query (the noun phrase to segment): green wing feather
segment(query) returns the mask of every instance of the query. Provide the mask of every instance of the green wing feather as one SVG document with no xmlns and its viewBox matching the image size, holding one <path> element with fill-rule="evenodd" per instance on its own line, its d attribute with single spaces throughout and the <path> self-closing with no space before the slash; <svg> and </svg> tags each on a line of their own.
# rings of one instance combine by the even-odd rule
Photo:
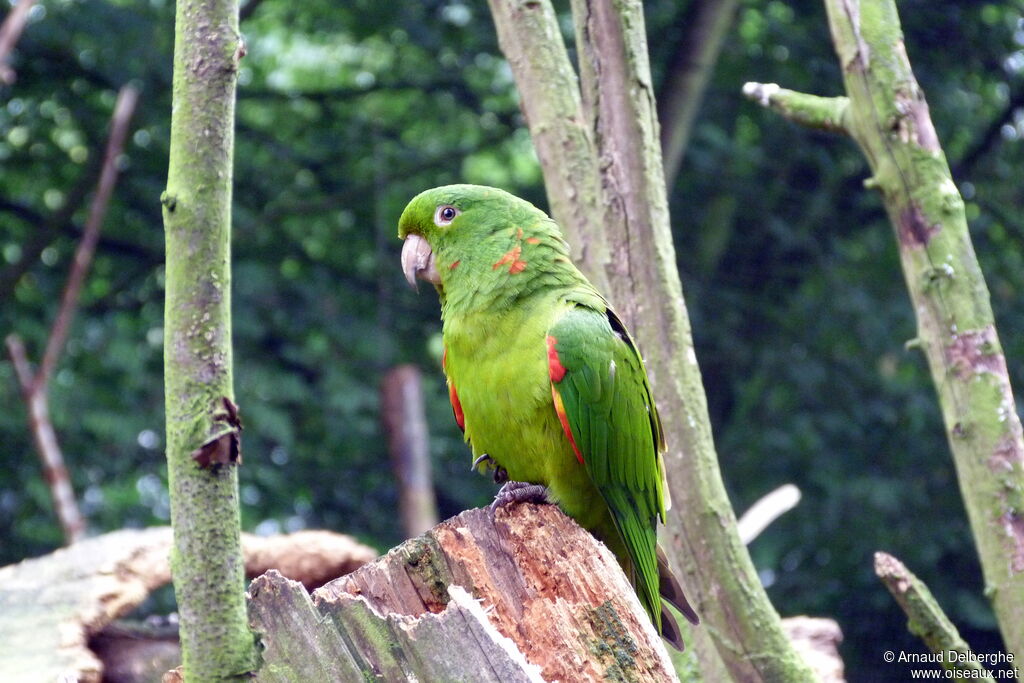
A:
<svg viewBox="0 0 1024 683">
<path fill-rule="evenodd" d="M 662 456 L 664 440 L 660 422 L 640 354 L 621 322 L 610 309 L 601 311 L 579 304 L 567 312 L 550 328 L 549 335 L 565 374 L 553 386 L 561 399 L 572 436 L 589 475 L 604 499 L 635 567 L 637 592 L 656 625 L 661 626 L 656 526 L 658 516 L 663 519 L 667 505 Z"/>
</svg>

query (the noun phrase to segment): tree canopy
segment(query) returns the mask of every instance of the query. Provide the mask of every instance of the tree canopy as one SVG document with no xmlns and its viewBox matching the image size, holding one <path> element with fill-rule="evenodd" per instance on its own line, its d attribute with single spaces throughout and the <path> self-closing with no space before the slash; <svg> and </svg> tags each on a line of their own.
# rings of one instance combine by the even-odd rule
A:
<svg viewBox="0 0 1024 683">
<path fill-rule="evenodd" d="M 804 613 L 837 618 L 846 636 L 844 655 L 851 678 L 887 671 L 884 649 L 920 650 L 871 567 L 874 550 L 891 551 L 928 584 L 978 653 L 999 650 L 927 366 L 920 353 L 903 345 L 916 331 L 889 225 L 879 199 L 861 185 L 868 167 L 852 143 L 799 128 L 764 112 L 741 96 L 741 84 L 752 79 L 825 95 L 837 94 L 842 82 L 819 1 L 741 1 L 713 72 L 678 174 L 669 189 L 677 253 L 726 484 L 738 512 L 775 486 L 792 481 L 804 500 L 752 543 L 751 552 L 774 603 L 784 615 Z M 262 532 L 320 526 L 348 532 L 383 550 L 401 540 L 394 485 L 380 426 L 378 388 L 383 371 L 402 361 L 422 366 L 441 517 L 487 502 L 494 488 L 472 472 L 442 384 L 437 304 L 406 289 L 398 265 L 397 217 L 405 202 L 421 189 L 454 181 L 498 185 L 545 207 L 543 184 L 508 67 L 498 50 L 491 18 L 480 4 L 442 1 L 400 3 L 251 0 L 240 10 L 247 51 L 240 71 L 234 191 L 234 324 L 236 397 L 245 421 L 245 464 L 240 470 L 243 528 Z M 159 197 L 166 181 L 174 4 L 54 0 L 37 4 L 9 62 L 18 79 L 0 90 L 0 331 L 19 333 L 38 360 L 84 223 L 117 90 L 133 82 L 142 92 L 118 181 L 74 326 L 50 389 L 50 409 L 80 503 L 93 531 L 165 523 L 169 513 L 162 437 L 163 245 Z M 1014 385 L 1024 387 L 1024 192 L 1019 179 L 1024 156 L 1024 5 L 908 0 L 900 3 L 907 48 L 967 209 L 976 250 L 988 282 Z M 11 363 L 0 359 L 0 514 L 0 565 L 48 551 L 62 541 L 31 444 Z M 666 83 L 687 34 L 686 3 L 657 0 L 645 6 L 655 87 Z"/>
</svg>

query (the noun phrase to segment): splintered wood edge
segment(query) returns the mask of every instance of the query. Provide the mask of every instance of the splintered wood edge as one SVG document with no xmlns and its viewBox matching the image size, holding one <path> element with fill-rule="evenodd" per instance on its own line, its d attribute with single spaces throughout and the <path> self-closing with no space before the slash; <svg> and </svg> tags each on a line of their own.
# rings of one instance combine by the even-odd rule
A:
<svg viewBox="0 0 1024 683">
<path fill-rule="evenodd" d="M 499 510 L 493 521 L 485 510 L 471 510 L 445 521 L 423 536 L 404 542 L 379 560 L 317 590 L 312 596 L 315 603 L 334 600 L 345 594 L 363 596 L 379 614 L 419 617 L 429 612 L 440 613 L 451 607 L 451 587 L 458 586 L 478 600 L 487 618 L 502 635 L 510 639 L 529 662 L 540 666 L 545 680 L 574 680 L 582 676 L 600 678 L 624 674 L 644 680 L 675 680 L 668 653 L 611 553 L 554 506 L 521 505 Z"/>
<path fill-rule="evenodd" d="M 453 587 L 449 606 L 439 613 L 424 612 L 420 617 L 380 613 L 365 596 L 337 593 L 318 597 L 315 603 L 301 585 L 272 570 L 250 584 L 250 624 L 260 634 L 264 665 L 255 675 L 258 682 L 305 680 L 361 680 L 366 672 L 384 680 L 464 680 L 467 671 L 472 671 L 480 683 L 542 683 L 539 667 L 529 664 L 515 646 L 495 629 L 476 600 L 459 587 Z"/>
</svg>

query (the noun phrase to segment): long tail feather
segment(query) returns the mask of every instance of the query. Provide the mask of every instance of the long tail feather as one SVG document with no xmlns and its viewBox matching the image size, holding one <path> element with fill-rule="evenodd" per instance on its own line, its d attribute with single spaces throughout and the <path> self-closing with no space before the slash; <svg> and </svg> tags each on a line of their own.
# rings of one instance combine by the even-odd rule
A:
<svg viewBox="0 0 1024 683">
<path fill-rule="evenodd" d="M 663 602 L 661 610 L 661 636 L 676 649 L 681 652 L 685 650 L 685 645 L 677 623 L 674 616 Z"/>
<path fill-rule="evenodd" d="M 686 598 L 681 586 L 669 567 L 667 557 L 659 544 L 657 548 L 657 563 L 659 578 L 659 590 L 661 597 L 674 606 L 683 614 L 690 623 L 696 625 L 700 624 L 700 619 Z"/>
</svg>

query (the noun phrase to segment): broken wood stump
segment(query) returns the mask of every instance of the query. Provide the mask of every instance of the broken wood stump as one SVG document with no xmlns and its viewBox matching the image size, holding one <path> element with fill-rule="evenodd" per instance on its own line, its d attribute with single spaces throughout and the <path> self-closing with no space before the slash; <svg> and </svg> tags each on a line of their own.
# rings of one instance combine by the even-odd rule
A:
<svg viewBox="0 0 1024 683">
<path fill-rule="evenodd" d="M 498 510 L 494 521 L 484 509 L 469 510 L 398 546 L 383 557 L 308 594 L 300 585 L 270 571 L 250 584 L 250 622 L 262 640 L 264 664 L 255 679 L 264 682 L 300 680 L 465 681 L 493 682 L 576 680 L 677 681 L 665 648 L 611 552 L 553 506 L 523 504 Z"/>
<path fill-rule="evenodd" d="M 171 581 L 168 557 L 172 541 L 171 527 L 156 527 L 142 530 L 124 529 L 81 541 L 47 555 L 0 568 L 0 681 L 26 683 L 70 680 L 88 683 L 114 679 L 111 662 L 128 671 L 136 665 L 124 650 L 123 630 L 104 631 L 110 623 L 134 609 L 154 590 Z M 325 531 L 304 531 L 282 536 L 264 537 L 242 534 L 247 575 L 253 576 L 274 567 L 314 588 L 373 559 L 377 552 L 347 536 Z M 136 647 L 160 647 L 162 653 L 177 646 L 174 641 L 162 643 L 131 642 Z M 160 657 L 173 658 L 173 652 Z M 143 658 L 153 659 L 148 651 Z"/>
</svg>

